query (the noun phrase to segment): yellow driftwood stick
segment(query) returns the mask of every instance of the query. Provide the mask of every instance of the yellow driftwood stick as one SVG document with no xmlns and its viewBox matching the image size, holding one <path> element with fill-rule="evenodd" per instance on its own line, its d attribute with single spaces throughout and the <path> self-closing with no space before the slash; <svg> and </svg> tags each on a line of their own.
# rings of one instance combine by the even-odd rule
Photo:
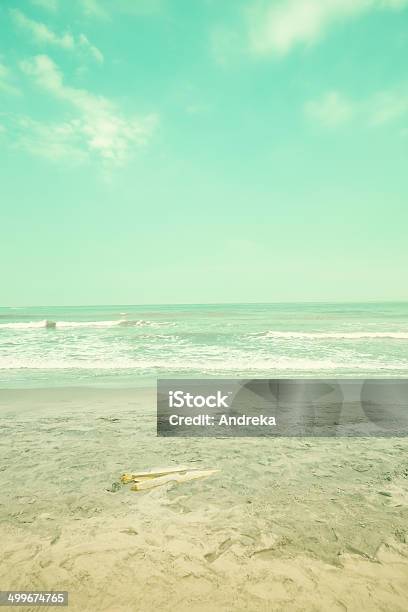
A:
<svg viewBox="0 0 408 612">
<path fill-rule="evenodd" d="M 176 466 L 174 467 L 164 468 L 157 470 L 152 471 L 152 470 L 138 472 L 136 473 L 126 473 L 122 475 L 120 479 L 123 484 L 127 484 L 136 480 L 143 479 L 150 479 L 159 477 L 174 473 L 185 472 L 189 470 L 188 466 Z"/>
<path fill-rule="evenodd" d="M 132 491 L 138 491 L 153 488 L 164 485 L 171 482 L 180 483 L 196 479 L 206 478 L 220 471 L 217 469 L 213 469 L 209 470 L 189 470 L 176 473 L 169 473 L 165 475 L 156 477 L 157 478 L 142 479 L 139 481 L 136 480 L 134 486 L 130 487 Z"/>
</svg>

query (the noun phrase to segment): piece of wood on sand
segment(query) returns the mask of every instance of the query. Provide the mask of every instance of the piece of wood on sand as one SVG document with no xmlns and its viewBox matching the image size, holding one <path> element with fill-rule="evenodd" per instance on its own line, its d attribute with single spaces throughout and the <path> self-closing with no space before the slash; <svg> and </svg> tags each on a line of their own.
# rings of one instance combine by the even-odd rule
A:
<svg viewBox="0 0 408 612">
<path fill-rule="evenodd" d="M 195 470 L 189 470 L 178 472 L 174 472 L 152 478 L 143 478 L 132 481 L 135 483 L 131 488 L 132 491 L 139 491 L 158 487 L 170 483 L 183 483 L 192 480 L 206 478 L 220 471 L 218 469 L 200 470 L 193 469 Z"/>
<path fill-rule="evenodd" d="M 131 482 L 150 479 L 159 477 L 174 473 L 185 472 L 189 470 L 188 466 L 175 466 L 173 467 L 161 468 L 154 470 L 150 470 L 133 473 L 124 473 L 120 479 L 123 484 L 127 484 Z"/>
</svg>

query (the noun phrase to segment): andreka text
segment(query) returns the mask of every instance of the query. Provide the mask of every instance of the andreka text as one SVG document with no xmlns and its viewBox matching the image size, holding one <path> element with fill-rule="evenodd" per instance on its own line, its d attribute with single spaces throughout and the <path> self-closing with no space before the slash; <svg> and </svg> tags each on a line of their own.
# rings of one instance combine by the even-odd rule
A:
<svg viewBox="0 0 408 612">
<path fill-rule="evenodd" d="M 267 416 L 263 415 L 251 416 L 246 415 L 232 416 L 224 414 L 215 417 L 208 414 L 202 414 L 194 416 L 185 416 L 174 414 L 169 417 L 169 424 L 173 426 L 216 426 L 214 425 L 232 427 L 252 426 L 263 427 L 276 427 L 276 418 L 273 416 Z"/>
</svg>

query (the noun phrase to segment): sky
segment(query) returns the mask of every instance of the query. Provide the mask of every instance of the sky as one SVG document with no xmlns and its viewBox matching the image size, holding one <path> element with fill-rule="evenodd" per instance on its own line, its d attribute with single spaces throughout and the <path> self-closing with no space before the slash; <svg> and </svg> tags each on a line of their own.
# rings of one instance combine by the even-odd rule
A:
<svg viewBox="0 0 408 612">
<path fill-rule="evenodd" d="M 408 62 L 408 0 L 83 0 L 0 0 L 0 302 L 1 306 L 245 302 L 408 300 Z"/>
</svg>

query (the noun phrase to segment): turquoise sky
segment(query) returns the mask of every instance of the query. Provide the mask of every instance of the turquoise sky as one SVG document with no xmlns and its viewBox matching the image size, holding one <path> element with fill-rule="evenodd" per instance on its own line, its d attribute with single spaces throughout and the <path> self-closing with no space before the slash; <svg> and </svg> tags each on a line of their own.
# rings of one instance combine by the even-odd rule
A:
<svg viewBox="0 0 408 612">
<path fill-rule="evenodd" d="M 408 0 L 115 0 L 2 0 L 0 7 L 0 304 L 5 305 L 367 300 L 408 300 L 408 63 Z"/>
</svg>

